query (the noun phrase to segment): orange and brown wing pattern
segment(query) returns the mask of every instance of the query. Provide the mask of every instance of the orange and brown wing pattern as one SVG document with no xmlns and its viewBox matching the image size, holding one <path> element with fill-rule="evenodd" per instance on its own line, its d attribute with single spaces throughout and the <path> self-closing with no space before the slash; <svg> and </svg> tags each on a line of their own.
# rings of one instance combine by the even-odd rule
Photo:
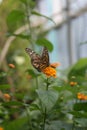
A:
<svg viewBox="0 0 87 130">
<path fill-rule="evenodd" d="M 26 50 L 26 51 L 29 55 L 31 59 L 31 62 L 34 68 L 35 68 L 40 72 L 44 69 L 49 66 L 49 56 L 48 51 L 46 47 L 45 48 L 44 46 L 43 51 L 41 56 L 39 55 L 35 52 L 29 48 L 24 49 Z"/>
<path fill-rule="evenodd" d="M 49 66 L 49 56 L 48 51 L 46 47 L 44 47 L 43 50 L 41 58 L 42 59 L 43 69 L 44 69 Z"/>
<path fill-rule="evenodd" d="M 24 49 L 26 50 L 26 51 L 29 55 L 31 59 L 31 62 L 34 68 L 36 68 L 39 72 L 40 70 L 40 65 L 41 59 L 40 55 L 39 55 L 35 52 L 29 48 Z"/>
</svg>

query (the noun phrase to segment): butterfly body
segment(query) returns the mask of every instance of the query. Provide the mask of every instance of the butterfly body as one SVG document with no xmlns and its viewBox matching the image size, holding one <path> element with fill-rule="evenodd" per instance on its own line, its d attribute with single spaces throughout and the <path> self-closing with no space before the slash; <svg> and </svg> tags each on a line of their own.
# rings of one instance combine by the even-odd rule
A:
<svg viewBox="0 0 87 130">
<path fill-rule="evenodd" d="M 31 62 L 34 68 L 38 70 L 40 72 L 44 69 L 49 66 L 49 56 L 48 51 L 46 47 L 44 47 L 42 53 L 42 55 L 40 55 L 35 52 L 29 48 L 24 49 L 26 50 L 26 51 L 29 55 L 31 59 Z"/>
</svg>

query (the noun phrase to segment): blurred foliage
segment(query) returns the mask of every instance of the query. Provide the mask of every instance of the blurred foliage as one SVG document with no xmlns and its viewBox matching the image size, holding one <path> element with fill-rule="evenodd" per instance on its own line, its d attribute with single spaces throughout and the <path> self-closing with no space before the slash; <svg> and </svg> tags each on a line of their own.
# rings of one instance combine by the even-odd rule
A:
<svg viewBox="0 0 87 130">
<path fill-rule="evenodd" d="M 38 72 L 34 69 L 29 61 L 30 60 L 28 56 L 26 56 L 24 48 L 29 45 L 31 48 L 37 52 L 39 52 L 38 48 L 45 45 L 49 51 L 53 51 L 53 44 L 45 38 L 43 36 L 41 31 L 41 27 L 31 27 L 32 20 L 31 16 L 34 15 L 37 17 L 44 17 L 47 19 L 52 21 L 51 19 L 39 13 L 35 10 L 36 5 L 34 1 L 30 0 L 26 0 L 14 1 L 10 0 L 9 2 L 6 1 L 2 3 L 1 10 L 0 14 L 3 16 L 3 11 L 6 7 L 5 13 L 5 17 L 3 17 L 4 20 L 0 19 L 1 24 L 5 25 L 2 30 L 5 29 L 4 34 L 7 30 L 6 23 L 2 23 L 3 21 L 7 21 L 8 30 L 7 37 L 14 36 L 17 38 L 13 42 L 6 57 L 3 65 L 0 70 L 0 127 L 2 127 L 6 130 L 62 130 L 74 130 L 87 129 L 87 73 L 87 58 L 80 59 L 75 65 L 73 65 L 67 75 L 65 75 L 66 79 L 62 79 L 62 77 L 46 77 L 42 72 Z M 30 27 L 20 34 L 15 34 L 15 31 L 26 24 Z M 78 96 L 78 93 L 86 95 L 84 97 Z M 5 40 L 7 39 L 1 38 Z M 7 15 L 7 20 L 6 19 Z"/>
<path fill-rule="evenodd" d="M 20 5 L 18 4 L 19 2 L 17 0 L 13 1 L 14 0 L 9 0 L 9 2 L 5 0 L 0 4 L 0 46 L 3 46 L 4 45 L 7 38 L 6 37 L 6 33 L 8 29 L 7 27 L 6 20 L 6 19 L 8 15 L 11 11 L 11 10 L 16 8 Z M 0 49 L 1 51 L 1 47 Z"/>
<path fill-rule="evenodd" d="M 83 58 L 81 59 L 74 65 L 70 71 L 69 76 L 69 78 L 75 75 L 76 76 L 81 76 L 85 77 L 86 76 L 87 64 L 87 58 Z"/>
</svg>

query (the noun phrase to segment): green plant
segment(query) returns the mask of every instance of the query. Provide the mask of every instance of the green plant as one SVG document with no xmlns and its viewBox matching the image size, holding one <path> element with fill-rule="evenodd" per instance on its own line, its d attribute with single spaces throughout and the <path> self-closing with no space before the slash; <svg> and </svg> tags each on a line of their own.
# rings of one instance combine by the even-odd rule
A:
<svg viewBox="0 0 87 130">
<path fill-rule="evenodd" d="M 26 90 L 25 88 L 19 89 L 18 88 L 13 86 L 9 85 L 5 79 L 10 78 L 14 75 L 15 76 L 13 77 L 17 76 L 17 71 L 18 71 L 17 67 L 11 64 L 9 70 L 6 72 L 2 71 L 0 75 L 1 80 L 2 82 L 0 86 L 0 115 L 1 119 L 0 120 L 2 127 L 7 130 L 61 130 L 72 130 L 87 129 L 87 96 L 86 98 L 87 92 L 86 93 L 87 87 L 87 58 L 86 58 L 79 60 L 71 69 L 66 78 L 67 80 L 62 79 L 62 77 L 56 77 L 56 70 L 50 66 L 48 66 L 46 71 L 42 72 L 40 72 L 36 71 L 31 65 L 31 68 L 25 68 L 25 69 L 24 73 L 27 73 L 28 79 L 28 81 L 30 89 Z M 46 46 L 49 51 L 53 51 L 53 47 L 52 43 L 45 38 L 40 34 L 39 33 L 39 29 L 36 28 L 38 27 L 33 27 L 32 24 L 31 17 L 34 15 L 38 17 L 44 17 L 47 19 L 52 21 L 51 19 L 39 13 L 34 10 L 35 4 L 32 0 L 20 0 L 21 4 L 23 4 L 22 8 L 19 10 L 14 10 L 8 15 L 7 19 L 7 23 L 9 28 L 9 31 L 8 35 L 11 36 L 15 36 L 16 38 L 20 37 L 23 41 L 24 40 L 26 39 L 29 44 L 34 51 L 37 47 L 44 46 Z M 23 33 L 19 34 L 15 34 L 14 31 L 19 27 L 24 25 L 25 24 L 23 23 L 28 24 L 28 29 L 26 29 Z M 49 72 L 49 77 L 46 72 L 49 71 L 50 73 L 50 69 L 51 69 L 51 73 L 50 74 Z M 14 82 L 15 86 L 17 85 L 17 81 L 15 84 L 15 79 L 14 77 Z M 78 93 L 82 94 L 79 98 Z M 54 72 L 55 76 L 51 74 Z M 83 99 L 83 94 L 84 94 L 85 95 Z M 23 74 L 22 80 L 24 78 Z M 20 83 L 22 82 L 20 79 Z"/>
</svg>

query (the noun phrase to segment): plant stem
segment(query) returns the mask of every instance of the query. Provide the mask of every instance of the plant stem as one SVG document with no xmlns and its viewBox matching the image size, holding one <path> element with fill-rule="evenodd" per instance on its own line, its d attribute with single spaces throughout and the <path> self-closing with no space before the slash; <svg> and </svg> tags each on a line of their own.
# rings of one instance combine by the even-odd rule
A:
<svg viewBox="0 0 87 130">
<path fill-rule="evenodd" d="M 45 130 L 46 118 L 46 108 L 45 108 L 43 121 L 43 130 Z"/>
<path fill-rule="evenodd" d="M 48 79 L 47 77 L 47 82 L 46 89 L 48 92 L 48 85 L 49 87 Z"/>
<path fill-rule="evenodd" d="M 74 130 L 75 127 L 74 122 L 74 118 L 73 121 L 72 130 Z"/>
<path fill-rule="evenodd" d="M 43 117 L 44 115 L 43 120 L 43 130 L 45 130 L 46 119 L 47 111 L 45 106 L 44 114 Z M 48 92 L 49 81 L 48 83 L 48 79 L 47 77 L 47 81 L 46 84 L 47 82 L 46 89 Z"/>
<path fill-rule="evenodd" d="M 33 34 L 32 27 L 30 19 L 31 13 L 31 6 L 30 8 L 29 4 L 27 0 L 26 8 L 27 20 L 28 24 L 28 28 L 30 33 L 29 32 L 30 36 L 29 41 L 31 42 L 32 48 L 34 48 L 33 45 L 34 41 L 33 43 Z"/>
<path fill-rule="evenodd" d="M 38 90 L 38 77 L 36 77 L 36 87 Z"/>
<path fill-rule="evenodd" d="M 32 130 L 31 119 L 30 119 L 30 114 L 27 106 L 25 106 L 26 112 L 27 113 L 27 117 L 28 117 L 29 128 L 31 128 L 31 130 Z M 30 130 L 30 129 L 29 130 Z"/>
</svg>

